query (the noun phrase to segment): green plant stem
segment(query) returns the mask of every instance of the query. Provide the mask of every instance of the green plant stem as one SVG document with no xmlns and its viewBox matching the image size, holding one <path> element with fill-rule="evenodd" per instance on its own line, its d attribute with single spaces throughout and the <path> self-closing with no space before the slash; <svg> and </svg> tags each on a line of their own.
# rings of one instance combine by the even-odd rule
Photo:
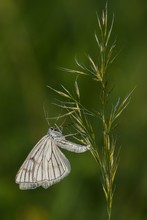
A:
<svg viewBox="0 0 147 220">
<path fill-rule="evenodd" d="M 112 202 L 113 195 L 112 197 L 112 186 L 111 171 L 111 155 L 110 132 L 110 127 L 108 126 L 107 119 L 105 113 L 107 110 L 107 91 L 105 79 L 104 78 L 105 74 L 103 71 L 102 76 L 103 76 L 101 84 L 102 84 L 102 96 L 101 100 L 102 106 L 102 111 L 103 129 L 103 152 L 102 165 L 103 163 L 102 169 L 102 173 L 104 177 L 103 182 L 103 187 L 105 194 L 107 206 L 107 210 L 108 220 L 112 219 L 111 218 Z M 101 70 L 104 70 L 104 66 L 103 64 L 103 69 Z"/>
<path fill-rule="evenodd" d="M 80 99 L 80 89 L 77 82 L 77 76 L 74 85 L 74 93 L 71 92 L 63 86 L 61 91 L 48 86 L 51 89 L 59 95 L 65 100 L 60 102 L 56 105 L 66 111 L 67 113 L 60 116 L 57 118 L 69 117 L 73 123 L 76 131 L 81 136 L 75 139 L 82 143 L 86 145 L 90 146 L 90 150 L 94 158 L 98 164 L 101 170 L 102 180 L 102 185 L 106 201 L 107 211 L 107 220 L 111 220 L 112 207 L 113 203 L 113 188 L 116 173 L 118 165 L 119 153 L 119 149 L 115 149 L 116 145 L 115 141 L 113 137 L 113 128 L 116 126 L 115 121 L 120 117 L 121 113 L 125 110 L 129 103 L 133 90 L 122 100 L 119 97 L 115 105 L 112 104 L 111 110 L 108 105 L 108 101 L 110 101 L 110 91 L 108 85 L 107 69 L 109 65 L 113 62 L 116 56 L 112 56 L 113 49 L 116 47 L 115 42 L 111 44 L 110 39 L 111 34 L 114 20 L 114 15 L 112 21 L 110 27 L 108 27 L 107 7 L 107 3 L 104 11 L 103 11 L 101 19 L 97 16 L 100 33 L 99 38 L 95 33 L 95 37 L 98 48 L 99 56 L 98 63 L 95 63 L 93 59 L 88 55 L 88 59 L 91 65 L 88 68 L 80 63 L 76 60 L 76 63 L 79 69 L 78 70 L 68 69 L 63 69 L 70 73 L 76 73 L 74 74 L 89 76 L 93 80 L 97 82 L 98 92 L 100 88 L 100 95 L 101 109 L 98 111 L 92 111 L 83 106 Z M 90 117 L 95 117 L 95 124 L 101 122 L 97 119 L 101 119 L 102 125 L 103 138 L 103 142 L 102 147 L 98 146 L 97 139 L 96 140 L 97 132 L 94 128 L 91 122 Z"/>
</svg>

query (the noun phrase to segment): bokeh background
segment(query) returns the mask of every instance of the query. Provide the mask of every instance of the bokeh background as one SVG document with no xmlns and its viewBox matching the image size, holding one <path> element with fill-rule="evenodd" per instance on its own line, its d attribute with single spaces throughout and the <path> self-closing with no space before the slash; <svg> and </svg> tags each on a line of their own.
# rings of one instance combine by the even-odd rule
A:
<svg viewBox="0 0 147 220">
<path fill-rule="evenodd" d="M 100 174 L 95 162 L 89 153 L 79 155 L 65 152 L 71 163 L 72 171 L 70 175 L 59 183 L 46 190 L 41 188 L 31 191 L 20 191 L 15 182 L 15 176 L 18 169 L 34 144 L 47 132 L 48 127 L 43 110 L 44 104 L 50 116 L 56 116 L 60 111 L 51 104 L 57 96 L 45 86 L 50 85 L 58 89 L 61 83 L 71 89 L 74 81 L 74 77 L 59 70 L 58 66 L 75 68 L 74 59 L 76 55 L 83 63 L 87 63 L 85 53 L 90 53 L 95 59 L 97 54 L 94 33 L 97 28 L 96 11 L 100 14 L 105 5 L 105 1 L 101 0 L 34 0 L 0 0 L 0 7 L 0 220 L 67 220 L 106 219 L 106 206 L 100 180 Z M 115 62 L 110 68 L 112 84 L 115 88 L 114 95 L 123 97 L 137 85 L 131 103 L 121 118 L 117 132 L 118 144 L 122 146 L 120 163 L 117 175 L 112 219 L 127 220 L 147 220 L 147 4 L 145 0 L 109 0 L 108 5 L 109 16 L 115 13 L 114 35 L 118 40 L 118 48 L 121 52 Z M 84 99 L 88 104 L 95 103 L 96 95 L 86 78 L 80 78 L 80 84 Z"/>
</svg>

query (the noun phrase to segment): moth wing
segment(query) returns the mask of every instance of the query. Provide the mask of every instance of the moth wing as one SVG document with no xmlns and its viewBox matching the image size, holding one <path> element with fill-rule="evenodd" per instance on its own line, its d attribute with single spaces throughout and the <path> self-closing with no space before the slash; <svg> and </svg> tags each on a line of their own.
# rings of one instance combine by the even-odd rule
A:
<svg viewBox="0 0 147 220">
<path fill-rule="evenodd" d="M 50 137 L 51 136 L 46 135 L 37 143 L 28 156 L 22 165 L 18 172 L 16 176 L 16 181 L 19 185 L 20 189 L 24 190 L 27 189 L 34 189 L 39 186 L 46 188 L 58 182 L 68 175 L 70 171 L 70 164 L 68 160 L 56 145 L 55 141 Z"/>
<path fill-rule="evenodd" d="M 47 142 L 47 135 L 45 135 L 34 147 L 31 151 L 22 165 L 19 170 L 16 176 L 16 183 L 19 184 L 20 184 L 20 189 L 33 189 L 37 187 L 38 186 L 38 182 L 37 184 L 35 176 L 34 174 L 35 170 L 41 162 L 42 153 Z"/>
</svg>

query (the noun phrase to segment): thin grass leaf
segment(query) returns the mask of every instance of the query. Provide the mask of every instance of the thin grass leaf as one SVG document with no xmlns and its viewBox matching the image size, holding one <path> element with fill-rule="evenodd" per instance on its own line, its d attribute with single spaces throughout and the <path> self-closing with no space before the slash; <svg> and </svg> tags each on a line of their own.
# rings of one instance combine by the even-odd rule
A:
<svg viewBox="0 0 147 220">
<path fill-rule="evenodd" d="M 75 90 L 78 98 L 80 99 L 80 94 L 79 87 L 77 82 L 77 78 L 75 81 L 74 87 L 75 85 Z"/>
<path fill-rule="evenodd" d="M 104 37 L 106 37 L 107 33 L 107 29 L 108 17 L 107 8 L 107 4 L 106 2 L 105 11 L 105 20 L 104 29 L 105 27 L 104 32 Z"/>
<path fill-rule="evenodd" d="M 108 194 L 106 189 L 104 185 L 102 183 L 103 190 L 105 195 L 106 201 L 108 200 Z"/>
<path fill-rule="evenodd" d="M 51 103 L 54 105 L 63 109 L 77 111 L 78 109 L 79 108 L 72 106 L 74 107 L 64 105 L 60 104 L 62 105 L 55 103 Z"/>
<path fill-rule="evenodd" d="M 102 14 L 102 23 L 104 27 L 105 25 L 105 13 L 103 9 Z"/>
<path fill-rule="evenodd" d="M 98 69 L 94 62 L 90 56 L 91 55 L 88 55 L 88 59 L 92 65 L 96 73 L 97 73 Z"/>
<path fill-rule="evenodd" d="M 112 64 L 116 58 L 117 58 L 121 51 L 121 49 L 119 52 L 115 54 L 115 55 L 111 60 L 110 58 L 109 64 Z"/>
<path fill-rule="evenodd" d="M 97 81 L 102 81 L 102 80 L 98 67 L 94 62 L 90 56 L 91 55 L 88 55 L 88 59 L 92 65 L 91 68 L 93 71 L 92 73 L 90 70 L 90 73 L 95 77 L 93 79 Z"/>
<path fill-rule="evenodd" d="M 102 162 L 101 161 L 100 156 L 98 152 L 93 146 L 91 143 L 91 150 L 90 148 L 91 153 L 93 156 L 96 162 L 97 162 L 100 167 L 101 167 Z"/>
<path fill-rule="evenodd" d="M 58 94 L 66 98 L 72 99 L 71 98 L 71 97 L 65 93 L 61 91 L 55 89 L 50 86 L 46 86 Z"/>
<path fill-rule="evenodd" d="M 77 58 L 75 56 L 75 61 L 77 65 L 77 66 L 84 70 L 85 70 L 84 66 L 78 62 Z"/>
<path fill-rule="evenodd" d="M 48 117 L 48 119 L 57 119 L 58 117 L 58 119 L 66 117 L 74 113 L 74 111 L 71 111 L 62 115 L 60 115 L 57 117 Z"/>
<path fill-rule="evenodd" d="M 130 102 L 131 96 L 135 89 L 135 87 L 128 95 L 120 104 L 117 109 L 115 117 L 115 119 L 119 117 L 120 115 L 126 108 Z"/>
<path fill-rule="evenodd" d="M 100 43 L 96 33 L 95 33 L 94 37 L 95 35 L 95 39 L 97 43 L 99 48 L 100 48 Z"/>
<path fill-rule="evenodd" d="M 124 104 L 123 103 L 123 107 L 122 105 L 118 110 L 116 116 L 115 114 L 115 119 L 117 119 L 126 108 L 130 102 L 130 100 Z"/>
<path fill-rule="evenodd" d="M 95 76 L 95 70 L 93 71 L 94 70 L 87 67 L 84 65 L 83 66 L 86 72 L 87 71 L 89 73 L 91 73 L 87 75 L 91 75 L 90 74 L 92 75 Z M 86 56 L 87 58 L 87 55 Z"/>
<path fill-rule="evenodd" d="M 109 42 L 112 31 L 114 23 L 114 13 L 113 15 L 110 28 L 107 36 L 106 42 L 105 43 L 106 48 L 108 44 L 108 42 Z"/>
<path fill-rule="evenodd" d="M 113 43 L 108 52 L 106 64 L 107 67 L 109 63 L 112 63 L 112 60 L 117 57 L 116 55 L 111 59 L 113 52 L 113 51 L 116 46 L 117 45 Z"/>
<path fill-rule="evenodd" d="M 62 84 L 61 86 L 63 89 L 70 97 L 72 100 L 73 97 L 69 91 L 70 90 L 67 90 Z"/>
<path fill-rule="evenodd" d="M 75 101 L 74 100 L 68 101 L 64 101 L 56 99 L 54 100 L 59 103 L 60 103 L 60 105 L 74 106 L 75 105 Z M 54 102 L 53 104 L 55 104 Z"/>
<path fill-rule="evenodd" d="M 103 39 L 103 31 L 100 19 L 98 15 L 98 13 L 96 13 L 97 19 L 98 24 L 101 35 L 101 39 Z"/>
<path fill-rule="evenodd" d="M 88 74 L 82 71 L 72 69 L 64 68 L 60 68 L 60 70 L 65 71 L 71 73 L 84 75 L 88 75 Z"/>
<path fill-rule="evenodd" d="M 116 103 L 116 104 L 112 109 L 112 114 L 113 116 L 116 112 L 120 104 L 120 97 L 119 97 Z"/>
</svg>

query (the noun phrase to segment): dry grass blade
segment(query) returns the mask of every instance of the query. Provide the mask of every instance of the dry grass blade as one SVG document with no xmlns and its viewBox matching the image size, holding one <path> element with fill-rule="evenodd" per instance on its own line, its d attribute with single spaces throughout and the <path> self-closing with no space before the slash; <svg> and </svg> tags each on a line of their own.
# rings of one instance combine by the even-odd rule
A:
<svg viewBox="0 0 147 220">
<path fill-rule="evenodd" d="M 66 98 L 72 99 L 71 98 L 68 94 L 67 94 L 61 91 L 55 89 L 50 86 L 46 86 L 58 94 Z"/>
<path fill-rule="evenodd" d="M 97 43 L 99 48 L 100 48 L 100 44 L 97 34 L 95 32 L 95 39 Z"/>
<path fill-rule="evenodd" d="M 105 9 L 102 13 L 102 17 L 100 19 L 97 13 L 97 19 L 99 30 L 99 37 L 95 32 L 95 39 L 98 46 L 98 63 L 94 62 L 90 55 L 87 56 L 89 62 L 89 66 L 81 64 L 75 59 L 76 64 L 80 70 L 71 69 L 65 68 L 60 68 L 61 70 L 78 75 L 84 75 L 89 76 L 89 79 L 96 80 L 97 90 L 99 94 L 94 95 L 96 108 L 94 109 L 100 109 L 97 111 L 92 111 L 83 105 L 81 101 L 81 90 L 76 78 L 74 84 L 74 88 L 72 92 L 62 86 L 62 91 L 57 90 L 49 86 L 48 87 L 58 94 L 62 99 L 58 101 L 59 102 L 54 104 L 66 112 L 58 117 L 59 118 L 69 117 L 74 126 L 73 127 L 79 136 L 74 138 L 80 142 L 86 145 L 90 145 L 90 151 L 93 157 L 96 161 L 101 171 L 102 181 L 102 185 L 106 201 L 107 209 L 107 220 L 111 220 L 111 215 L 113 202 L 114 188 L 114 183 L 119 161 L 119 153 L 121 149 L 117 148 L 116 140 L 113 138 L 115 122 L 129 104 L 134 89 L 128 94 L 124 100 L 118 99 L 115 105 L 112 105 L 112 109 L 110 109 L 108 103 L 111 99 L 110 98 L 111 92 L 108 85 L 110 80 L 108 76 L 107 71 L 108 66 L 112 63 L 116 56 L 113 55 L 114 49 L 116 45 L 116 40 L 111 44 L 110 38 L 113 30 L 114 20 L 114 14 L 109 27 L 108 20 L 107 3 Z M 99 131 L 97 131 L 97 127 L 103 128 Z M 100 145 L 98 144 L 102 142 L 103 139 L 103 143 Z M 99 100 L 96 98 L 99 97 Z"/>
<path fill-rule="evenodd" d="M 88 74 L 82 71 L 72 69 L 66 68 L 60 68 L 60 70 L 65 71 L 69 73 L 79 74 L 84 75 L 88 75 Z"/>
<path fill-rule="evenodd" d="M 114 13 L 113 15 L 111 25 L 108 33 L 105 45 L 107 48 L 108 42 L 109 42 L 112 31 L 114 23 Z"/>
<path fill-rule="evenodd" d="M 74 83 L 75 87 L 75 90 L 78 98 L 80 99 L 80 92 L 79 87 L 76 79 L 75 81 L 75 85 Z"/>
</svg>

